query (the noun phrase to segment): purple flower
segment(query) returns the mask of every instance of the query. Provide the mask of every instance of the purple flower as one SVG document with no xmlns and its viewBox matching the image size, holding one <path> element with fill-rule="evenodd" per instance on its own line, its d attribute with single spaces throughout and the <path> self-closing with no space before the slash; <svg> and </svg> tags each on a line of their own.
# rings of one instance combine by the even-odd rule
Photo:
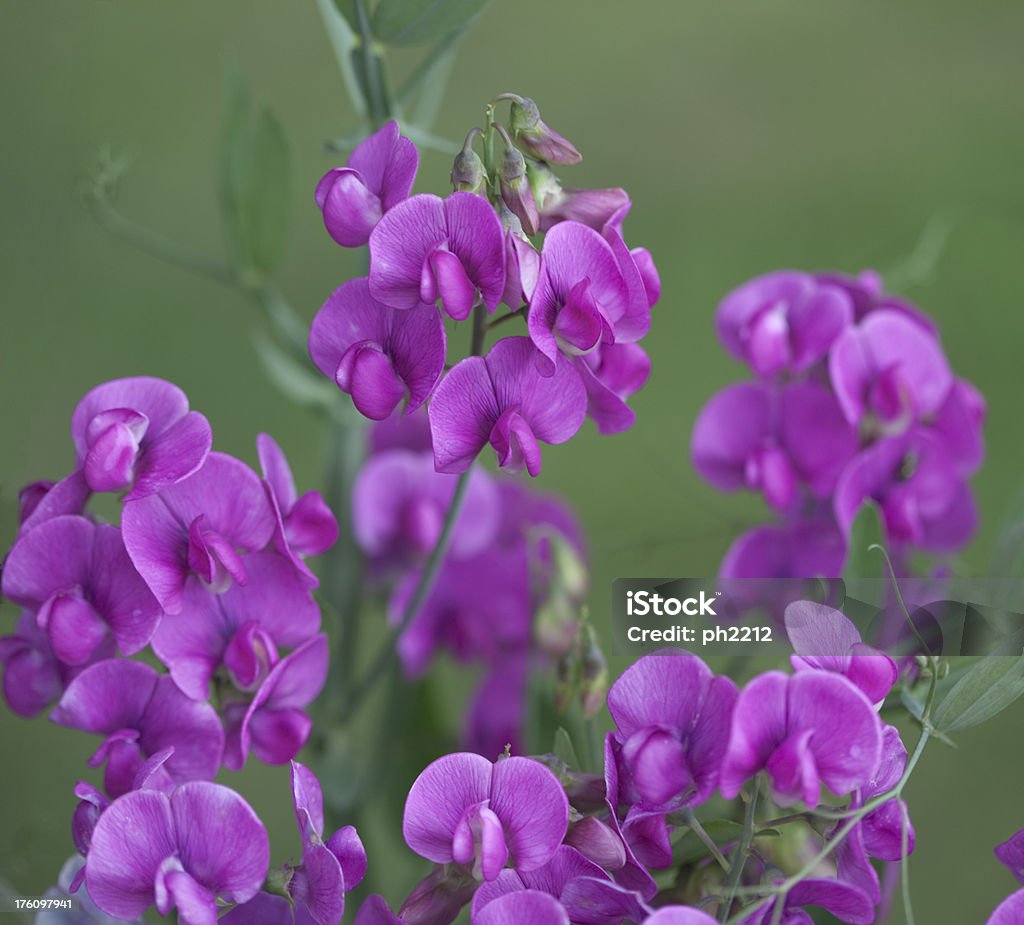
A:
<svg viewBox="0 0 1024 925">
<path fill-rule="evenodd" d="M 1011 895 L 998 906 L 987 920 L 985 925 L 1017 925 L 1024 920 L 1024 888 Z"/>
<path fill-rule="evenodd" d="M 643 925 L 714 925 L 715 920 L 706 913 L 698 909 L 680 906 L 670 906 L 660 908 L 643 921 Z"/>
<path fill-rule="evenodd" d="M 907 828 L 907 854 L 913 853 L 915 842 L 915 833 L 909 819 L 906 804 L 903 800 L 891 799 L 866 815 L 861 821 L 859 826 L 865 851 L 871 857 L 893 862 L 903 859 L 903 827 Z M 858 808 L 880 795 L 892 790 L 902 778 L 907 764 L 907 752 L 897 729 L 890 725 L 884 725 L 882 735 L 882 750 L 879 764 L 864 788 L 857 792 L 851 802 L 851 807 Z"/>
<path fill-rule="evenodd" d="M 872 270 L 865 270 L 855 276 L 839 273 L 823 273 L 813 274 L 818 283 L 839 288 L 850 298 L 853 309 L 853 321 L 858 322 L 871 313 L 880 310 L 889 310 L 901 313 L 912 320 L 923 329 L 933 334 L 937 334 L 937 327 L 933 320 L 918 308 L 905 300 L 885 292 L 880 274 Z"/>
<path fill-rule="evenodd" d="M 378 301 L 397 309 L 414 309 L 422 303 L 434 304 L 439 301 L 447 314 L 457 320 L 465 320 L 481 299 L 488 312 L 493 312 L 502 298 L 505 282 L 505 252 L 504 231 L 497 215 L 485 199 L 468 192 L 456 192 L 445 200 L 430 194 L 415 195 L 387 213 L 374 230 L 369 242 L 371 256 L 369 282 L 370 293 Z"/>
<path fill-rule="evenodd" d="M 48 480 L 38 480 L 22 487 L 18 492 L 19 512 L 19 525 L 23 525 L 36 509 L 46 496 L 54 488 L 55 482 Z"/>
<path fill-rule="evenodd" d="M 881 726 L 870 702 L 853 684 L 837 674 L 813 671 L 790 676 L 773 670 L 757 677 L 744 688 L 736 702 L 728 748 L 721 770 L 721 791 L 728 800 L 738 796 L 744 782 L 765 769 L 773 782 L 773 799 L 783 807 L 802 801 L 811 809 L 819 804 L 822 782 L 835 794 L 844 795 L 866 785 L 878 766 L 882 747 Z"/>
<path fill-rule="evenodd" d="M 339 533 L 338 522 L 318 491 L 310 491 L 298 496 L 290 467 L 279 445 L 268 434 L 258 434 L 257 449 L 263 477 L 278 519 L 276 543 L 279 551 L 292 557 L 318 556 L 330 549 L 337 540 Z"/>
<path fill-rule="evenodd" d="M 57 901 L 52 908 L 45 908 L 38 912 L 34 920 L 35 925 L 124 925 L 125 919 L 111 917 L 97 907 L 86 892 L 79 889 L 81 882 L 84 877 L 84 859 L 78 856 L 73 856 L 66 861 L 60 872 L 57 885 L 47 890 L 43 895 L 43 899 Z M 143 920 L 134 918 L 128 925 L 144 925 Z"/>
<path fill-rule="evenodd" d="M 68 665 L 82 665 L 90 661 L 109 636 L 113 636 L 121 653 L 131 655 L 147 645 L 160 619 L 161 609 L 131 563 L 119 530 L 109 525 L 98 525 L 83 517 L 68 514 L 48 520 L 22 534 L 3 563 L 2 592 L 6 598 L 33 611 L 39 627 L 46 633 L 55 656 Z"/>
<path fill-rule="evenodd" d="M 899 671 L 895 661 L 888 655 L 864 643 L 855 625 L 841 612 L 830 607 L 810 601 L 799 601 L 791 604 L 785 610 L 786 632 L 796 653 L 791 659 L 794 671 L 811 670 L 831 671 L 844 676 L 863 692 L 873 704 L 880 705 L 898 679 Z"/>
<path fill-rule="evenodd" d="M 51 720 L 61 725 L 104 736 L 104 742 L 90 759 L 90 767 L 106 763 L 104 786 L 110 796 L 117 796 L 132 789 L 136 775 L 147 758 L 168 748 L 174 748 L 158 772 L 165 783 L 212 779 L 219 768 L 224 745 L 224 733 L 213 706 L 193 700 L 182 694 L 169 676 L 161 675 L 144 663 L 121 659 L 111 659 L 91 665 L 73 679 L 51 716 Z"/>
<path fill-rule="evenodd" d="M 301 577 L 286 559 L 274 553 L 264 552 L 247 557 L 247 585 L 234 585 L 221 595 L 213 595 L 194 577 L 187 582 L 183 594 L 183 611 L 162 621 L 153 639 L 153 650 L 169 670 L 177 686 L 192 699 L 205 700 L 209 697 L 209 683 L 219 668 L 224 667 L 232 684 L 243 692 L 257 688 L 278 661 L 278 647 L 293 648 L 305 642 L 319 631 L 321 619 L 320 610 Z"/>
<path fill-rule="evenodd" d="M 895 311 L 881 310 L 870 314 L 855 327 L 848 328 L 834 343 L 829 359 L 830 379 L 844 413 L 851 424 L 856 424 L 869 415 L 875 428 L 885 434 L 901 433 L 912 422 L 935 414 L 944 403 L 953 384 L 952 374 L 938 339 L 905 315 Z"/>
<path fill-rule="evenodd" d="M 716 331 L 728 351 L 736 358 L 748 364 L 758 376 L 771 377 L 783 372 L 802 373 L 824 358 L 837 337 L 852 321 L 853 310 L 850 298 L 840 287 L 818 281 L 810 274 L 794 271 L 778 271 L 755 278 L 729 293 L 720 304 L 716 316 Z"/>
<path fill-rule="evenodd" d="M 169 795 L 153 790 L 133 791 L 115 800 L 100 818 L 95 830 L 86 865 L 86 884 L 90 897 L 103 911 L 121 918 L 137 917 L 155 905 L 162 916 L 175 909 L 182 925 L 213 925 L 216 920 L 218 898 L 242 903 L 252 898 L 262 885 L 269 863 L 269 843 L 264 827 L 249 805 L 231 789 L 207 781 L 184 784 Z"/>
<path fill-rule="evenodd" d="M 294 906 L 291 900 L 279 895 L 259 891 L 250 901 L 235 906 L 225 914 L 217 919 L 218 925 L 321 925 L 308 912 L 304 907 Z"/>
<path fill-rule="evenodd" d="M 96 492 L 119 491 L 129 488 L 128 500 L 146 497 L 181 481 L 200 468 L 210 451 L 212 436 L 209 424 L 201 414 L 190 411 L 186 395 L 174 385 L 161 379 L 138 377 L 111 381 L 96 387 L 83 398 L 73 413 L 71 427 L 78 463 L 90 488 Z"/>
<path fill-rule="evenodd" d="M 239 770 L 245 765 L 250 749 L 266 764 L 281 764 L 287 762 L 299 752 L 309 736 L 312 722 L 304 710 L 318 695 L 326 679 L 328 664 L 327 635 L 319 634 L 301 645 L 273 666 L 248 702 L 233 700 L 224 708 L 224 718 L 227 734 L 223 765 L 233 770 Z"/>
<path fill-rule="evenodd" d="M 562 844 L 547 864 L 533 871 L 504 870 L 495 880 L 483 883 L 474 894 L 471 919 L 474 923 L 487 920 L 485 914 L 487 909 L 511 895 L 543 894 L 557 900 L 557 908 L 575 925 L 601 925 L 608 922 L 637 921 L 644 916 L 646 908 L 638 896 L 610 881 L 601 867 L 586 858 L 577 849 Z M 516 909 L 515 904 L 509 904 L 509 908 Z"/>
<path fill-rule="evenodd" d="M 422 407 L 409 415 L 397 410 L 386 419 L 371 425 L 369 429 L 369 450 L 370 456 L 398 449 L 419 452 L 432 452 L 432 445 L 429 421 L 426 407 Z"/>
<path fill-rule="evenodd" d="M 649 376 L 651 364 L 646 352 L 636 343 L 601 344 L 589 354 L 576 358 L 574 362 L 586 389 L 588 402 L 587 413 L 595 422 L 601 434 L 619 433 L 632 427 L 637 415 L 627 404 L 627 399 L 641 389 Z"/>
<path fill-rule="evenodd" d="M 715 487 L 728 491 L 744 488 L 762 491 L 768 504 L 780 510 L 789 509 L 797 498 L 798 486 L 803 483 L 815 498 L 829 498 L 844 467 L 858 450 L 857 432 L 844 419 L 835 399 L 826 388 L 809 380 L 779 388 L 761 382 L 746 382 L 728 386 L 710 399 L 697 417 L 691 443 L 691 454 L 698 473 Z"/>
<path fill-rule="evenodd" d="M 1001 863 L 1009 869 L 1018 882 L 1024 884 L 1024 829 L 1022 829 L 994 849 L 996 856 Z"/>
<path fill-rule="evenodd" d="M 896 545 L 909 544 L 928 551 L 945 552 L 956 550 L 970 538 L 977 526 L 977 512 L 969 487 L 941 436 L 931 429 L 914 428 L 900 437 L 885 439 L 863 451 L 847 466 L 837 484 L 834 503 L 837 521 L 847 536 L 857 512 L 865 501 L 874 500 L 879 505 L 888 538 Z"/>
<path fill-rule="evenodd" d="M 841 881 L 821 878 L 808 878 L 798 883 L 789 890 L 784 900 L 776 900 L 762 907 L 754 913 L 742 919 L 742 925 L 767 925 L 771 922 L 777 922 L 781 925 L 813 925 L 813 919 L 804 911 L 803 906 L 817 906 L 825 909 L 838 919 L 850 925 L 871 925 L 876 921 L 874 903 L 863 892 L 852 885 Z M 780 918 L 773 918 L 776 905 L 781 901 L 785 904 Z"/>
<path fill-rule="evenodd" d="M 715 677 L 699 657 L 668 651 L 640 658 L 621 675 L 608 692 L 608 708 L 617 727 L 613 748 L 619 771 L 618 801 L 660 811 L 701 804 L 711 796 L 718 784 L 718 774 L 728 744 L 731 715 L 738 691 L 731 680 L 723 676 Z"/>
<path fill-rule="evenodd" d="M 61 516 L 82 513 L 92 493 L 82 470 L 77 469 L 57 483 L 38 482 L 26 487 L 30 494 L 22 499 L 20 534 L 24 534 L 42 522 Z M 50 487 L 43 490 L 46 485 Z"/>
<path fill-rule="evenodd" d="M 126 503 L 122 515 L 124 541 L 134 565 L 167 613 L 180 614 L 186 580 L 192 575 L 199 576 L 213 591 L 224 591 L 234 582 L 244 584 L 248 581 L 244 554 L 261 550 L 271 541 L 277 525 L 277 518 L 261 481 L 249 467 L 229 455 L 213 452 L 197 473 L 154 496 Z"/>
<path fill-rule="evenodd" d="M 512 337 L 496 342 L 486 357 L 469 357 L 459 362 L 444 378 L 438 387 L 429 408 L 436 467 L 441 472 L 464 472 L 489 442 L 502 468 L 517 472 L 524 468 L 534 477 L 541 471 L 540 442 L 559 444 L 567 441 L 578 431 L 586 415 L 586 392 L 580 377 L 566 358 L 556 355 L 553 375 L 545 376 L 539 371 L 537 362 L 539 355 L 528 338 Z"/>
<path fill-rule="evenodd" d="M 497 898 L 482 908 L 472 919 L 474 925 L 520 925 L 524 922 L 528 922 L 532 925 L 570 925 L 570 920 L 563 906 L 551 896 L 545 893 L 533 890 L 525 890 L 506 894 Z"/>
<path fill-rule="evenodd" d="M 531 181 L 540 215 L 540 230 L 546 233 L 559 224 L 565 222 L 574 222 L 586 225 L 599 231 L 617 211 L 629 202 L 628 194 L 622 188 L 591 189 L 563 188 L 545 166 L 530 165 Z"/>
<path fill-rule="evenodd" d="M 432 454 L 399 450 L 374 455 L 359 472 L 353 491 L 353 531 L 360 548 L 379 565 L 401 565 L 419 561 L 434 548 L 453 498 L 457 477 L 435 471 Z M 471 475 L 464 505 L 454 526 L 449 557 L 465 558 L 483 551 L 495 537 L 501 514 L 501 501 L 494 480 L 482 469 L 475 469 Z"/>
<path fill-rule="evenodd" d="M 407 397 L 407 414 L 421 406 L 430 395 L 444 368 L 446 349 L 446 337 L 441 317 L 433 305 L 419 303 L 399 309 L 389 307 L 372 297 L 366 278 L 349 281 L 334 292 L 314 318 L 309 338 L 309 350 L 314 362 L 321 371 L 352 397 L 357 408 L 365 417 L 382 421 Z"/>
<path fill-rule="evenodd" d="M 84 666 L 72 667 L 60 661 L 53 652 L 48 635 L 38 625 L 35 614 L 27 610 L 22 613 L 13 635 L 0 637 L 0 663 L 4 666 L 3 697 L 14 714 L 27 718 L 35 716 L 59 697 L 72 677 Z M 110 658 L 116 650 L 113 636 L 109 636 L 93 651 L 93 658 Z"/>
<path fill-rule="evenodd" d="M 619 250 L 591 228 L 576 222 L 566 222 L 554 227 L 545 237 L 539 278 L 531 299 L 527 322 L 530 338 L 547 360 L 544 373 L 550 375 L 560 351 L 575 356 L 587 355 L 601 344 L 637 341 L 645 332 L 650 319 L 647 299 L 639 271 L 618 235 Z M 624 272 L 624 264 L 629 270 L 628 279 Z"/>
<path fill-rule="evenodd" d="M 401 135 L 397 123 L 391 120 L 375 133 L 364 140 L 354 149 L 345 168 L 332 168 L 318 183 L 315 196 L 318 207 L 322 210 L 326 230 L 337 243 L 346 247 L 358 247 L 366 244 L 374 228 L 386 212 L 408 197 L 414 182 L 418 166 L 418 152 L 413 142 Z"/>
<path fill-rule="evenodd" d="M 733 542 L 722 561 L 718 575 L 724 579 L 752 579 L 837 577 L 841 572 L 846 555 L 846 541 L 830 513 L 803 519 L 793 519 L 782 523 L 757 527 L 743 534 Z"/>
<path fill-rule="evenodd" d="M 505 288 L 501 300 L 513 311 L 518 311 L 524 304 L 528 304 L 536 287 L 540 272 L 541 257 L 528 239 L 513 228 L 508 228 L 505 237 Z"/>
<path fill-rule="evenodd" d="M 465 714 L 460 742 L 465 749 L 482 755 L 499 755 L 509 745 L 514 752 L 524 748 L 524 728 L 529 660 L 524 641 L 517 640 L 519 648 L 489 659 Z M 487 613 L 488 619 L 498 616 L 499 611 Z M 463 618 L 469 614 L 459 614 Z"/>
<path fill-rule="evenodd" d="M 318 925 L 339 925 L 344 912 L 344 895 L 361 882 L 366 870 L 366 853 L 355 829 L 347 825 L 325 840 L 322 790 L 316 776 L 304 765 L 291 761 L 291 783 L 296 819 L 302 839 L 302 865 L 292 869 L 288 887 L 290 895 L 300 908 L 304 908 Z"/>
<path fill-rule="evenodd" d="M 469 868 L 477 880 L 494 880 L 507 865 L 519 871 L 532 871 L 549 862 L 565 835 L 568 821 L 568 802 L 560 783 L 546 767 L 530 759 L 518 757 L 502 759 L 495 764 L 476 754 L 460 753 L 444 756 L 427 767 L 414 782 L 408 796 L 403 817 L 403 834 L 409 847 L 419 855 L 440 864 L 455 863 Z"/>
</svg>

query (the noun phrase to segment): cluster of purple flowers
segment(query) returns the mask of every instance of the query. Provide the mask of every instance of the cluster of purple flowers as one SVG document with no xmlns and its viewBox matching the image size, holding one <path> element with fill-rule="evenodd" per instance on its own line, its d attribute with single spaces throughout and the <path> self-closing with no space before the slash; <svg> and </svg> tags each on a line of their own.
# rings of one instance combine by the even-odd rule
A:
<svg viewBox="0 0 1024 925">
<path fill-rule="evenodd" d="M 438 541 L 459 477 L 435 471 L 429 424 L 424 411 L 408 415 L 396 414 L 370 429 L 370 454 L 358 475 L 353 490 L 352 527 L 374 583 L 389 592 L 388 612 L 392 626 L 402 629 L 396 644 L 405 675 L 414 678 L 424 675 L 441 650 L 460 663 L 479 663 L 484 672 L 467 712 L 462 736 L 464 747 L 482 754 L 498 754 L 509 742 L 518 752 L 522 747 L 527 679 L 532 667 L 564 656 L 580 631 L 578 617 L 586 580 L 582 534 L 566 505 L 517 481 L 496 478 L 478 465 L 471 469 L 464 502 L 454 522 L 448 551 L 430 592 L 407 625 L 401 624 L 420 582 L 425 561 Z"/>
<path fill-rule="evenodd" d="M 71 417 L 76 466 L 58 483 L 36 482 L 21 493 L 21 528 L 3 566 L 2 596 L 23 609 L 14 634 L 0 638 L 4 698 L 15 713 L 30 717 L 52 705 L 51 721 L 102 737 L 89 765 L 103 768 L 103 791 L 81 781 L 73 829 L 90 897 L 106 913 L 132 918 L 154 903 L 162 913 L 175 906 L 182 921 L 197 925 L 214 921 L 218 894 L 239 903 L 252 897 L 263 883 L 267 865 L 266 837 L 259 822 L 238 794 L 210 782 L 222 766 L 239 770 L 253 751 L 264 763 L 286 763 L 300 751 L 312 726 L 306 710 L 325 683 L 328 651 L 312 591 L 318 582 L 305 561 L 334 545 L 339 525 L 316 491 L 299 496 L 281 448 L 267 435 L 257 440 L 262 477 L 238 459 L 213 451 L 210 426 L 176 386 L 155 378 L 130 378 L 104 383 L 86 394 Z M 87 508 L 92 495 L 112 492 L 120 497 L 120 525 L 103 522 Z M 167 672 L 132 657 L 149 647 Z M 330 865 L 319 859 L 317 878 Z"/>
<path fill-rule="evenodd" d="M 536 925 L 590 925 L 632 923 L 703 925 L 726 906 L 746 924 L 809 922 L 804 906 L 820 906 L 851 925 L 874 923 L 883 892 L 872 859 L 895 862 L 913 850 L 914 839 L 905 804 L 897 795 L 886 801 L 904 774 L 908 755 L 897 730 L 880 720 L 873 701 L 884 699 L 896 680 L 895 662 L 874 650 L 849 652 L 855 631 L 839 611 L 804 612 L 819 605 L 799 604 L 788 616 L 799 651 L 807 649 L 810 623 L 817 625 L 813 649 L 821 657 L 794 655 L 794 674 L 769 670 L 740 689 L 692 654 L 673 649 L 639 659 L 614 682 L 606 699 L 616 729 L 606 736 L 603 778 L 585 774 L 549 756 L 537 759 L 503 756 L 494 762 L 473 753 L 447 755 L 431 764 L 412 785 L 405 807 L 403 833 L 409 848 L 437 866 L 394 914 L 379 896 L 366 901 L 357 919 L 358 925 L 447 925 L 470 903 L 472 923 L 532 922 Z M 671 832 L 692 822 L 689 813 L 717 795 L 732 801 L 742 792 L 769 819 L 771 807 L 803 806 L 804 814 L 793 816 L 796 834 L 783 847 L 761 838 L 755 852 L 733 854 L 737 874 L 728 878 L 706 859 L 679 889 L 660 892 L 651 872 L 679 865 Z M 775 896 L 771 889 L 834 839 L 836 843 L 814 874 Z M 863 671 L 850 670 L 853 656 L 873 663 Z M 743 886 L 743 899 L 727 899 Z"/>
<path fill-rule="evenodd" d="M 603 434 L 629 429 L 635 417 L 626 400 L 646 382 L 650 361 L 637 343 L 647 332 L 661 286 L 649 252 L 627 247 L 621 230 L 631 203 L 622 189 L 578 190 L 562 188 L 549 165 L 576 163 L 581 157 L 573 146 L 544 123 L 531 100 L 506 94 L 489 107 L 487 130 L 473 129 L 452 170 L 454 192 L 445 200 L 429 193 L 409 196 L 418 166 L 418 151 L 392 121 L 356 147 L 346 166 L 328 171 L 315 190 L 328 232 L 343 247 L 369 246 L 369 276 L 346 283 L 329 298 L 315 319 L 308 342 L 315 365 L 350 396 L 362 415 L 382 421 L 402 403 L 407 414 L 428 403 L 436 470 L 445 473 L 464 473 L 489 443 L 501 468 L 537 475 L 541 468 L 540 443 L 559 444 L 571 439 L 589 414 Z M 445 320 L 464 321 L 473 316 L 472 355 L 450 364 Z M 526 322 L 526 335 L 500 339 L 483 356 L 485 329 L 516 317 Z M 511 99 L 509 127 L 493 122 L 495 104 Z M 487 323 L 503 302 L 509 314 Z M 532 239 L 541 232 L 544 237 L 539 251 Z M 480 139 L 483 159 L 473 149 Z"/>
<path fill-rule="evenodd" d="M 733 385 L 716 394 L 701 411 L 692 434 L 692 458 L 700 475 L 720 490 L 758 490 L 779 516 L 779 522 L 753 529 L 734 541 L 721 566 L 724 577 L 751 578 L 838 576 L 845 560 L 850 530 L 859 509 L 868 501 L 879 507 L 889 550 L 897 560 L 912 549 L 941 555 L 961 548 L 975 531 L 977 516 L 968 481 L 983 459 L 984 400 L 972 385 L 952 373 L 933 321 L 915 306 L 884 291 L 880 278 L 870 271 L 856 276 L 780 271 L 753 279 L 726 296 L 718 310 L 715 326 L 727 351 L 750 367 L 757 379 Z"/>
</svg>

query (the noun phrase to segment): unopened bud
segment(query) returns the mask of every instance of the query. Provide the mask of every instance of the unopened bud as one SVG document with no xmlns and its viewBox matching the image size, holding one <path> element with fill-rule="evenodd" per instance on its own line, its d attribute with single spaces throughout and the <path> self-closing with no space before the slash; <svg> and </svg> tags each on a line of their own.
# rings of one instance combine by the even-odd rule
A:
<svg viewBox="0 0 1024 925">
<path fill-rule="evenodd" d="M 499 179 L 502 198 L 508 207 L 519 219 L 526 234 L 531 236 L 537 233 L 539 222 L 539 212 L 527 175 L 526 161 L 521 152 L 511 144 L 507 147 L 499 172 Z"/>
<path fill-rule="evenodd" d="M 616 871 L 621 869 L 627 861 L 625 846 L 621 838 L 611 827 L 592 816 L 588 816 L 570 825 L 565 838 L 565 843 L 574 847 L 587 858 L 607 871 Z"/>
<path fill-rule="evenodd" d="M 519 97 L 512 102 L 510 123 L 518 143 L 530 154 L 544 161 L 566 165 L 576 164 L 582 160 L 582 156 L 572 143 L 555 131 L 543 121 L 536 103 L 529 98 Z"/>
<path fill-rule="evenodd" d="M 485 193 L 487 176 L 483 162 L 472 147 L 471 142 L 457 154 L 453 163 L 451 174 L 451 180 L 454 192 L 465 191 L 480 194 Z"/>
<path fill-rule="evenodd" d="M 584 628 L 585 641 L 583 648 L 580 693 L 581 705 L 585 717 L 590 718 L 604 707 L 608 683 L 607 663 L 592 626 L 588 623 Z"/>
</svg>

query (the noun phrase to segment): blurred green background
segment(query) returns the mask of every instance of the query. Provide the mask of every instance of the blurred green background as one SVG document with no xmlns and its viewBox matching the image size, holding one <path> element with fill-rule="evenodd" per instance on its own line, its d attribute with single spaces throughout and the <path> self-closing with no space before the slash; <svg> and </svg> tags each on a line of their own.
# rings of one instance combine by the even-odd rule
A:
<svg viewBox="0 0 1024 925">
<path fill-rule="evenodd" d="M 630 4 L 591 0 L 495 0 L 458 55 L 436 131 L 459 140 L 494 93 L 510 89 L 536 98 L 547 120 L 575 141 L 587 159 L 562 175 L 573 186 L 624 185 L 634 198 L 627 238 L 654 251 L 665 288 L 648 342 L 655 373 L 635 403 L 640 422 L 628 435 L 601 439 L 590 426 L 567 446 L 546 451 L 542 487 L 560 492 L 580 511 L 592 550 L 594 613 L 606 621 L 610 581 L 619 576 L 712 574 L 732 535 L 764 515 L 756 499 L 719 496 L 695 479 L 687 458 L 690 427 L 704 399 L 743 372 L 717 347 L 710 319 L 721 294 L 752 275 L 778 267 L 886 270 L 908 257 L 926 224 L 938 215 L 954 222 L 951 237 L 931 279 L 908 294 L 939 319 L 952 364 L 989 399 L 988 459 L 976 482 L 983 527 L 964 559 L 983 576 L 1002 513 L 1020 485 L 1024 222 L 1022 85 L 1024 6 L 1002 0 L 870 2 L 651 0 Z M 359 272 L 358 259 L 329 240 L 311 199 L 315 182 L 338 158 L 325 152 L 323 140 L 356 127 L 313 1 L 5 0 L 0 38 L 0 183 L 0 318 L 2 537 L 13 536 L 15 492 L 25 482 L 62 476 L 72 461 L 67 419 L 80 395 L 102 379 L 148 373 L 177 381 L 213 423 L 216 447 L 255 462 L 254 435 L 268 430 L 284 445 L 305 487 L 318 484 L 323 455 L 318 421 L 275 392 L 256 363 L 248 332 L 259 320 L 252 305 L 234 292 L 186 275 L 108 237 L 83 209 L 76 191 L 99 146 L 109 143 L 133 159 L 118 203 L 124 212 L 203 253 L 222 254 L 215 175 L 224 63 L 233 55 L 285 126 L 293 148 L 291 231 L 280 285 L 308 319 L 336 285 Z M 919 922 L 977 923 L 1014 887 L 990 849 L 1024 824 L 1020 771 L 1024 750 L 1019 707 L 961 738 L 958 752 L 935 746 L 925 756 L 908 793 L 919 842 L 912 869 Z M 87 736 L 0 713 L 0 875 L 31 896 L 47 888 L 68 853 L 72 788 L 94 743 Z M 252 768 L 236 782 L 267 820 L 280 861 L 297 851 L 285 769 Z M 381 848 L 377 886 L 400 901 L 407 853 Z M 450 158 L 423 156 L 417 190 L 445 192 Z M 3 632 L 17 616 L 8 604 L 0 613 Z M 408 70 L 417 54 L 403 51 L 396 66 Z"/>
</svg>

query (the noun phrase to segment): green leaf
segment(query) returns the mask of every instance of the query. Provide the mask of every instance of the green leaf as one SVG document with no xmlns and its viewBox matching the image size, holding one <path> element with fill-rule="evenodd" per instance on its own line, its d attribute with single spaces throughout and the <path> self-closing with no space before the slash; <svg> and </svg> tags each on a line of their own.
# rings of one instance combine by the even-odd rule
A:
<svg viewBox="0 0 1024 925">
<path fill-rule="evenodd" d="M 554 754 L 572 770 L 580 770 L 581 766 L 573 745 L 569 734 L 564 727 L 559 726 L 555 733 L 553 749 Z"/>
<path fill-rule="evenodd" d="M 880 509 L 874 501 L 867 501 L 859 509 L 851 528 L 847 558 L 843 572 L 844 579 L 882 578 L 885 559 L 877 552 L 870 549 L 872 545 L 885 546 L 885 534 Z"/>
<path fill-rule="evenodd" d="M 443 38 L 471 21 L 487 6 L 488 0 L 381 0 L 372 18 L 372 31 L 378 38 L 387 43 L 397 45 L 425 43 Z"/>
<path fill-rule="evenodd" d="M 299 363 L 290 355 L 284 351 L 263 332 L 257 329 L 253 333 L 253 341 L 257 354 L 271 381 L 284 395 L 297 404 L 320 409 L 329 409 L 339 398 L 338 390 L 320 375 L 306 366 Z"/>
<path fill-rule="evenodd" d="M 935 711 L 934 722 L 935 728 L 942 732 L 953 732 L 975 726 L 986 721 L 1008 707 L 1024 694 L 1024 655 L 1004 656 L 988 656 L 976 663 L 954 686 Z"/>
<path fill-rule="evenodd" d="M 289 202 L 290 156 L 287 139 L 281 124 L 267 107 L 261 107 L 253 123 L 250 119 L 250 96 L 237 63 L 228 66 L 225 76 L 225 99 L 221 133 L 222 141 L 220 180 L 222 213 L 229 250 L 236 266 L 242 273 L 261 278 L 271 273 L 279 264 L 284 252 Z"/>
</svg>

